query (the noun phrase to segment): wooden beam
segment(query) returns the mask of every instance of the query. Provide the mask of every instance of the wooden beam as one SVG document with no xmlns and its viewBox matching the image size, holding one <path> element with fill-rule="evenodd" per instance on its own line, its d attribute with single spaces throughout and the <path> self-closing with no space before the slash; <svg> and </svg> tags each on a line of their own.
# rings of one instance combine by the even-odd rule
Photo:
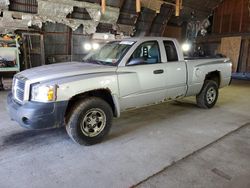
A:
<svg viewBox="0 0 250 188">
<path fill-rule="evenodd" d="M 141 0 L 136 0 L 136 11 L 137 13 L 141 12 Z"/>
<path fill-rule="evenodd" d="M 106 8 L 106 0 L 101 0 L 101 6 L 102 14 L 105 14 Z"/>
<path fill-rule="evenodd" d="M 176 0 L 175 14 L 175 16 L 178 16 L 176 17 L 180 16 L 180 6 L 181 8 L 180 4 L 181 5 L 180 1 L 182 0 Z"/>
</svg>

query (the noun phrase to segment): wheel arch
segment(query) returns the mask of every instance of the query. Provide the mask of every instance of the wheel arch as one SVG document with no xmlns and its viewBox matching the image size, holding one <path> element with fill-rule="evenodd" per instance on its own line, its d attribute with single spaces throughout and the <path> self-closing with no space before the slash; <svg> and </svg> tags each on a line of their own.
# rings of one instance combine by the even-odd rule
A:
<svg viewBox="0 0 250 188">
<path fill-rule="evenodd" d="M 220 87 L 221 81 L 221 75 L 220 71 L 216 70 L 217 71 L 214 71 L 207 73 L 205 77 L 204 82 L 205 84 L 205 81 L 210 80 L 211 80 L 215 81 L 218 85 L 218 87 Z"/>
<path fill-rule="evenodd" d="M 85 99 L 89 97 L 97 97 L 102 99 L 107 102 L 110 106 L 112 110 L 114 118 L 115 117 L 119 117 L 120 115 L 120 111 L 118 99 L 116 95 L 112 95 L 111 90 L 107 88 L 106 89 L 102 88 L 103 89 L 96 89 L 88 91 L 72 96 L 68 102 L 68 103 L 65 114 L 66 122 L 68 116 L 71 112 L 71 109 L 76 105 L 79 100 L 81 100 Z"/>
</svg>

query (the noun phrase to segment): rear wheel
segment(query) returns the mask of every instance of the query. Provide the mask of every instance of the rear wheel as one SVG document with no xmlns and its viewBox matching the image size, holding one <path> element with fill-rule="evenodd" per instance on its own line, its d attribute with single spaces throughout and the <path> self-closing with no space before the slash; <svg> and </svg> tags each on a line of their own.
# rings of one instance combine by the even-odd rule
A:
<svg viewBox="0 0 250 188">
<path fill-rule="evenodd" d="M 213 107 L 216 104 L 218 97 L 219 94 L 218 85 L 215 81 L 211 80 L 206 80 L 201 91 L 196 97 L 197 105 L 202 108 L 208 109 Z"/>
<path fill-rule="evenodd" d="M 77 143 L 83 145 L 92 145 L 101 142 L 108 133 L 111 127 L 112 123 L 112 117 L 113 115 L 112 110 L 109 104 L 103 100 L 95 97 L 93 97 L 83 100 L 73 107 L 68 121 L 66 127 L 67 132 L 71 139 Z"/>
</svg>

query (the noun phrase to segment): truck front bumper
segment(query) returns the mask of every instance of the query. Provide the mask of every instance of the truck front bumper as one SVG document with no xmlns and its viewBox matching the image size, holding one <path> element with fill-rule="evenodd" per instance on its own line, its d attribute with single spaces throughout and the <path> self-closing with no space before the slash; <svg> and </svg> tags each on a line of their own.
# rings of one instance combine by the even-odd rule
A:
<svg viewBox="0 0 250 188">
<path fill-rule="evenodd" d="M 33 102 L 29 101 L 22 105 L 21 105 L 17 103 L 13 100 L 12 93 L 9 93 L 7 99 L 7 109 L 11 119 L 17 122 L 23 127 L 31 129 L 43 129 L 56 127 L 60 127 L 64 125 L 64 117 L 66 110 L 68 102 L 67 101 L 57 102 L 47 103 Z"/>
</svg>

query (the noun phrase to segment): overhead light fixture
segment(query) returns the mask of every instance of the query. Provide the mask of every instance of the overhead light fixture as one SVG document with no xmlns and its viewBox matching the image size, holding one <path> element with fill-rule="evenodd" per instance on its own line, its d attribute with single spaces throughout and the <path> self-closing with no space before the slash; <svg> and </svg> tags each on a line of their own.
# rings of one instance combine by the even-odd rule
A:
<svg viewBox="0 0 250 188">
<path fill-rule="evenodd" d="M 84 48 L 86 51 L 90 51 L 92 49 L 92 45 L 90 43 L 86 43 L 84 44 Z"/>
<path fill-rule="evenodd" d="M 182 47 L 183 52 L 187 52 L 190 51 L 191 47 L 191 44 L 187 42 L 183 44 Z"/>
<path fill-rule="evenodd" d="M 95 43 L 85 43 L 84 46 L 85 51 L 96 50 L 98 50 L 100 48 L 100 44 L 93 42 Z"/>
<path fill-rule="evenodd" d="M 97 43 L 93 43 L 92 46 L 93 50 L 98 50 L 100 47 L 101 46 Z"/>
</svg>

